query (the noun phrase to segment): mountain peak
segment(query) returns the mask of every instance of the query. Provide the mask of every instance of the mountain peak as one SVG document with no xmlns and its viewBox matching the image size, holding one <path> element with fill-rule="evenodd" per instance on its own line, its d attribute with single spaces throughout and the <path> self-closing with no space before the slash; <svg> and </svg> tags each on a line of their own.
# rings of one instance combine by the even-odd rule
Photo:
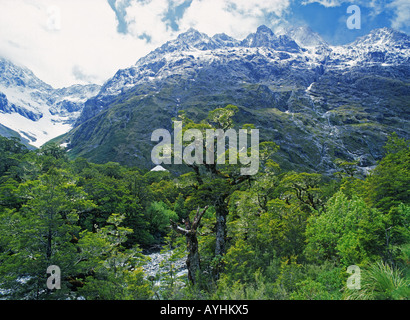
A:
<svg viewBox="0 0 410 320">
<path fill-rule="evenodd" d="M 212 41 L 214 41 L 214 42 L 222 47 L 234 47 L 239 45 L 240 43 L 240 41 L 233 38 L 229 36 L 224 33 L 218 33 L 220 34 L 216 34 L 212 37 Z"/>
<path fill-rule="evenodd" d="M 404 39 L 407 38 L 408 40 L 409 36 L 408 35 L 404 33 L 394 29 L 386 27 L 382 27 L 384 28 L 380 28 L 372 30 L 368 35 L 369 37 L 374 36 L 391 39 L 394 40 Z"/>
<path fill-rule="evenodd" d="M 406 34 L 391 28 L 383 27 L 385 28 L 380 28 L 372 30 L 369 34 L 359 38 L 351 44 L 354 45 L 399 45 L 405 47 L 410 47 L 410 37 Z"/>
<path fill-rule="evenodd" d="M 242 41 L 241 45 L 248 47 L 263 47 L 270 48 L 281 51 L 298 52 L 300 49 L 296 42 L 291 39 L 287 36 L 283 35 L 279 37 L 276 36 L 271 29 L 264 25 L 260 25 L 255 33 L 250 34 L 247 38 Z"/>
<path fill-rule="evenodd" d="M 264 33 L 268 34 L 272 36 L 274 36 L 274 34 L 272 30 L 268 27 L 266 25 L 262 25 L 258 27 L 256 33 Z"/>
<path fill-rule="evenodd" d="M 303 47 L 309 47 L 326 46 L 327 44 L 319 34 L 314 31 L 308 26 L 301 26 L 297 27 L 292 27 L 284 29 L 279 33 L 289 36 L 292 39 L 299 45 Z"/>
<path fill-rule="evenodd" d="M 204 33 L 202 33 L 195 29 L 191 27 L 186 32 L 179 34 L 178 38 L 176 39 L 183 40 L 188 40 L 190 41 L 195 40 L 206 39 L 210 38 Z"/>
<path fill-rule="evenodd" d="M 383 27 L 381 28 L 377 28 L 372 30 L 369 34 L 391 35 L 398 34 L 402 34 L 402 32 L 400 32 L 392 28 L 387 27 Z"/>
<path fill-rule="evenodd" d="M 46 90 L 50 90 L 53 88 L 36 77 L 31 70 L 23 66 L 15 64 L 15 63 L 7 59 L 0 57 L 0 84 L 7 87 L 10 86 L 25 87 L 36 88 L 41 87 Z"/>
<path fill-rule="evenodd" d="M 55 89 L 41 80 L 28 68 L 20 66 L 9 60 L 0 57 L 0 103 L 1 125 L 21 135 L 21 137 L 33 145 L 39 147 L 44 143 L 70 130 L 75 120 L 79 115 L 84 105 L 86 100 L 98 94 L 100 86 L 96 85 L 73 85 L 67 88 Z"/>
<path fill-rule="evenodd" d="M 201 50 L 212 50 L 218 48 L 218 44 L 211 38 L 206 34 L 199 31 L 191 27 L 186 32 L 182 33 L 177 37 L 176 41 L 170 41 L 174 44 L 171 47 L 174 45 L 177 47 L 181 48 L 179 49 L 194 48 Z"/>
</svg>

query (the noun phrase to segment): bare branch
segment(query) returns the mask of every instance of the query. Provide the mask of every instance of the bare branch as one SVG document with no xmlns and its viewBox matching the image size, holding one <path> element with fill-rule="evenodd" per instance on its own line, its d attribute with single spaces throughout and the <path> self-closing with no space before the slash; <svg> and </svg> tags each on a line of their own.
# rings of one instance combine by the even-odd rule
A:
<svg viewBox="0 0 410 320">
<path fill-rule="evenodd" d="M 193 226 L 192 224 L 192 229 L 195 230 L 197 229 L 202 218 L 205 213 L 209 207 L 210 206 L 205 206 L 205 207 L 201 212 L 199 207 L 198 207 L 196 215 L 194 219 Z"/>
<path fill-rule="evenodd" d="M 179 233 L 186 236 L 187 235 L 189 234 L 189 231 L 178 226 L 178 224 L 174 222 L 174 221 L 170 219 L 170 221 L 172 229 L 178 233 Z"/>
</svg>

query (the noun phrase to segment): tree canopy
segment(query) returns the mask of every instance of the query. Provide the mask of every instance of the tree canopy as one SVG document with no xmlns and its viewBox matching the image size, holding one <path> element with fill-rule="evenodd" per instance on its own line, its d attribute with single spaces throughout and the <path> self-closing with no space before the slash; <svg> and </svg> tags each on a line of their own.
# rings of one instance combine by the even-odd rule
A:
<svg viewBox="0 0 410 320">
<path fill-rule="evenodd" d="M 0 299 L 15 299 L 163 299 L 409 299 L 410 223 L 409 193 L 410 161 L 409 142 L 392 133 L 386 144 L 384 157 L 367 176 L 360 176 L 356 162 L 339 159 L 336 163 L 340 170 L 335 176 L 317 172 L 284 172 L 271 156 L 280 148 L 272 141 L 260 141 L 259 173 L 251 176 L 240 175 L 240 163 L 231 165 L 219 163 L 188 164 L 181 173 L 149 172 L 133 167 L 126 167 L 115 163 L 95 164 L 81 158 L 70 160 L 60 146 L 49 144 L 37 150 L 28 150 L 15 139 L 0 138 Z M 210 111 L 203 121 L 196 122 L 183 113 L 179 117 L 183 124 L 183 130 L 236 129 L 255 128 L 251 125 L 237 125 L 234 120 L 238 107 L 230 105 Z M 348 266 L 357 265 L 363 272 L 363 291 L 353 291 L 347 287 Z M 151 263 L 146 254 L 159 247 L 166 258 L 156 276 L 147 276 L 147 266 Z M 61 290 L 47 288 L 47 268 L 53 264 L 61 269 Z M 188 262 L 189 276 L 177 277 L 176 266 L 177 261 Z"/>
</svg>

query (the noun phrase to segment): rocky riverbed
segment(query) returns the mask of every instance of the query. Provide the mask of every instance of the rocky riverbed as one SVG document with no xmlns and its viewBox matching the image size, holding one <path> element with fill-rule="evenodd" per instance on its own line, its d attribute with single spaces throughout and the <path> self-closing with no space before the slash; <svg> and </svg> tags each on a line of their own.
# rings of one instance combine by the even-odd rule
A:
<svg viewBox="0 0 410 320">
<path fill-rule="evenodd" d="M 176 277 L 183 276 L 187 274 L 186 261 L 186 257 L 171 262 L 170 260 L 173 254 L 173 251 L 169 251 L 164 253 L 158 252 L 152 252 L 145 255 L 150 259 L 143 268 L 145 273 L 147 277 L 154 277 L 158 276 L 162 273 L 166 273 L 170 272 L 172 267 L 174 272 L 176 272 Z"/>
</svg>

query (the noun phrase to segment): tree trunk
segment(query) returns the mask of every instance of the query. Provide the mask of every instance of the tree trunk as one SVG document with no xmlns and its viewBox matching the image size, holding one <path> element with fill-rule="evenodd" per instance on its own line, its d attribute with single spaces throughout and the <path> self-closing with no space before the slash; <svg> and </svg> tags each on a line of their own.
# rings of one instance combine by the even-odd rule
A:
<svg viewBox="0 0 410 320">
<path fill-rule="evenodd" d="M 215 256 L 222 256 L 225 254 L 226 248 L 226 221 L 227 215 L 224 209 L 220 210 L 216 210 L 216 239 Z"/>
<path fill-rule="evenodd" d="M 226 221 L 228 213 L 228 209 L 227 209 L 223 198 L 220 198 L 215 208 L 216 210 L 216 235 L 215 258 L 219 259 L 224 256 L 226 252 Z M 220 272 L 222 267 L 219 261 L 213 270 L 213 274 L 214 280 L 218 280 Z"/>
<path fill-rule="evenodd" d="M 198 241 L 197 236 L 197 231 L 201 218 L 208 208 L 207 205 L 202 211 L 198 208 L 196 215 L 192 224 L 190 221 L 188 216 L 187 221 L 183 221 L 185 224 L 186 229 L 179 227 L 174 221 L 170 220 L 171 226 L 176 232 L 185 236 L 186 238 L 188 253 L 188 255 L 186 263 L 188 271 L 188 278 L 190 282 L 194 285 L 198 283 L 197 275 L 201 272 L 201 267 L 199 249 Z"/>
<path fill-rule="evenodd" d="M 198 242 L 197 238 L 196 233 L 195 231 L 190 231 L 186 236 L 188 252 L 188 257 L 186 263 L 188 271 L 188 278 L 191 283 L 196 284 L 198 281 L 197 277 L 197 273 L 201 271 L 201 267 Z"/>
<path fill-rule="evenodd" d="M 50 261 L 52 254 L 52 231 L 53 230 L 49 229 L 47 235 L 47 240 L 46 251 L 46 255 L 47 261 Z"/>
</svg>

